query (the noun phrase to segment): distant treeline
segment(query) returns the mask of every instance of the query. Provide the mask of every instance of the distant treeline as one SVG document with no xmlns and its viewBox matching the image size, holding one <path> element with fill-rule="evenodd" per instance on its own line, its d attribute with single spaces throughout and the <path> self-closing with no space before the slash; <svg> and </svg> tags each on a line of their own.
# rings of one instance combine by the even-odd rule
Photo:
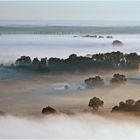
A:
<svg viewBox="0 0 140 140">
<path fill-rule="evenodd" d="M 38 58 L 34 58 L 33 60 L 28 56 L 22 56 L 16 60 L 15 65 L 16 63 L 16 67 L 29 68 L 27 69 L 41 70 L 51 72 L 66 72 L 78 70 L 79 71 L 84 71 L 92 69 L 114 69 L 139 69 L 140 57 L 137 53 L 124 54 L 118 51 L 116 52 L 106 53 L 102 53 L 91 55 L 90 57 L 86 56 L 77 56 L 76 54 L 72 54 L 66 59 L 54 58 L 52 57 L 47 60 L 47 58 L 42 58 L 40 61 Z"/>
<path fill-rule="evenodd" d="M 3 34 L 139 34 L 140 32 L 140 26 L 123 26 L 109 27 L 91 26 L 50 26 L 44 25 L 46 26 L 0 26 L 0 33 Z"/>
</svg>

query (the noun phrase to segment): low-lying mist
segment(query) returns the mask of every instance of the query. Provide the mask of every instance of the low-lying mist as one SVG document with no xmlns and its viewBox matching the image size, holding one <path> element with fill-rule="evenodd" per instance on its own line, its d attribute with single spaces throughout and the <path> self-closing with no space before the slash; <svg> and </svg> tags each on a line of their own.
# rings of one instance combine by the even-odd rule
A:
<svg viewBox="0 0 140 140">
<path fill-rule="evenodd" d="M 125 53 L 136 52 L 139 54 L 140 51 L 139 46 L 140 41 L 139 36 L 140 35 L 120 35 L 122 34 L 115 35 L 111 35 L 114 37 L 109 39 L 105 37 L 108 35 L 104 35 L 104 38 L 91 38 L 81 37 L 80 35 L 76 37 L 74 37 L 71 35 L 41 35 L 21 34 L 16 35 L 12 34 L 10 35 L 6 34 L 8 35 L 1 35 L 0 40 L 0 63 L 14 63 L 15 59 L 23 55 L 29 56 L 33 58 L 36 57 L 40 58 L 42 57 L 46 57 L 48 58 L 53 57 L 66 58 L 71 54 L 75 53 L 83 56 L 87 54 L 102 53 L 116 51 L 120 51 Z M 124 45 L 122 46 L 124 47 L 113 47 L 112 45 L 112 41 L 117 39 L 122 41 Z"/>
<path fill-rule="evenodd" d="M 105 73 L 100 74 L 95 72 L 82 74 L 80 73 L 71 74 L 55 75 L 41 75 L 16 79 L 0 80 L 0 110 L 10 115 L 0 116 L 0 138 L 55 138 L 83 138 L 106 139 L 132 139 L 132 140 L 140 138 L 140 121 L 139 116 L 124 114 L 112 113 L 110 112 L 113 106 L 118 105 L 120 101 L 124 101 L 127 99 L 132 99 L 136 100 L 140 99 L 139 76 L 139 72 L 128 72 L 124 73 L 128 79 L 127 83 L 124 85 L 116 87 L 109 87 L 109 81 L 112 76 L 114 72 Z M 84 80 L 89 77 L 93 77 L 95 75 L 99 75 L 105 79 L 105 83 L 106 87 L 100 89 L 96 88 L 90 89 L 82 88 L 78 89 L 79 86 L 83 86 Z M 91 98 L 95 96 L 101 98 L 105 103 L 102 109 L 101 107 L 97 116 L 97 114 L 86 113 L 91 109 L 88 107 L 88 103 Z M 43 117 L 41 113 L 42 109 L 48 105 L 54 108 L 58 113 L 54 115 L 47 115 Z M 64 87 L 65 85 L 69 85 L 69 89 L 65 90 Z M 64 114 L 60 113 L 61 112 L 66 113 Z M 66 115 L 69 113 L 70 115 Z"/>
<path fill-rule="evenodd" d="M 104 139 L 139 139 L 140 137 L 140 120 L 136 117 L 125 116 L 120 114 L 116 115 L 117 114 L 109 115 L 107 118 L 106 115 L 99 115 L 84 113 L 80 113 L 76 115 L 66 115 L 62 114 L 54 115 L 49 115 L 42 118 L 22 118 L 10 116 L 4 116 L 0 117 L 0 138 L 85 138 Z"/>
<path fill-rule="evenodd" d="M 119 104 L 120 101 L 124 101 L 128 99 L 140 100 L 140 95 L 139 80 L 135 80 L 135 77 L 139 79 L 139 72 L 134 75 L 136 73 L 130 73 L 126 75 L 125 72 L 126 77 L 134 78 L 133 80 L 128 80 L 126 84 L 118 87 L 109 87 L 109 81 L 112 76 L 114 72 L 106 74 L 96 74 L 93 72 L 89 74 L 88 73 L 82 74 L 74 74 L 52 75 L 43 75 L 30 77 L 26 77 L 18 79 L 0 80 L 0 110 L 9 114 L 16 115 L 40 115 L 43 108 L 47 106 L 50 106 L 54 108 L 59 112 L 75 112 L 89 109 L 88 105 L 90 98 L 97 97 L 103 100 L 105 104 L 103 108 L 100 108 L 104 111 L 111 111 L 112 107 Z M 84 86 L 84 80 L 87 78 L 95 76 L 95 75 L 99 75 L 105 79 L 105 88 L 98 89 L 92 88 L 94 89 L 86 89 Z M 64 89 L 65 85 L 69 85 L 69 89 L 66 90 Z"/>
</svg>

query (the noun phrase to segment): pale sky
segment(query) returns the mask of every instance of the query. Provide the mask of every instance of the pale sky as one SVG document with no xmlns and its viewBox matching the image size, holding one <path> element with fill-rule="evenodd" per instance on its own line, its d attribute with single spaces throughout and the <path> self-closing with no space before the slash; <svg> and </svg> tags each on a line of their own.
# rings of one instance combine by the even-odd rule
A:
<svg viewBox="0 0 140 140">
<path fill-rule="evenodd" d="M 11 1 L 13 2 L 7 1 L 0 1 L 0 20 L 139 20 L 140 22 L 140 1 L 128 1 L 122 1 L 76 1 L 41 1 L 43 2 L 35 1 Z"/>
</svg>

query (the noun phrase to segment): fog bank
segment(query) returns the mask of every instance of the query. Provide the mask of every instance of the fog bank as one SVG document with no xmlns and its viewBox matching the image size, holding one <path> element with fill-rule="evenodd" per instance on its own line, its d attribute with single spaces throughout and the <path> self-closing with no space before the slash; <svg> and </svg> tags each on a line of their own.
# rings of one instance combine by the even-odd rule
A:
<svg viewBox="0 0 140 140">
<path fill-rule="evenodd" d="M 62 115 L 56 115 L 52 116 L 50 115 L 43 118 L 20 118 L 11 116 L 1 117 L 0 118 L 0 138 L 86 138 L 105 139 L 139 139 L 140 137 L 140 120 L 137 118 L 130 117 L 118 115 L 117 117 L 115 116 L 105 117 L 93 114 L 79 114 L 70 116 L 60 114 Z"/>
<path fill-rule="evenodd" d="M 140 41 L 140 35 L 122 35 L 120 34 L 111 36 L 114 37 L 109 39 L 105 37 L 108 35 L 104 35 L 104 38 L 88 38 L 79 36 L 75 37 L 71 35 L 31 35 L 27 34 L 21 35 L 16 35 L 10 34 L 12 35 L 1 35 L 0 38 L 0 63 L 10 63 L 14 62 L 17 58 L 23 55 L 28 55 L 33 58 L 35 57 L 42 58 L 40 57 L 45 57 L 49 58 L 52 57 L 67 58 L 70 54 L 75 53 L 84 56 L 88 54 L 103 53 L 115 51 L 120 51 L 126 53 L 137 52 L 139 55 L 140 51 L 139 47 Z M 111 43 L 115 40 L 119 40 L 123 42 L 123 47 L 113 47 Z"/>
</svg>

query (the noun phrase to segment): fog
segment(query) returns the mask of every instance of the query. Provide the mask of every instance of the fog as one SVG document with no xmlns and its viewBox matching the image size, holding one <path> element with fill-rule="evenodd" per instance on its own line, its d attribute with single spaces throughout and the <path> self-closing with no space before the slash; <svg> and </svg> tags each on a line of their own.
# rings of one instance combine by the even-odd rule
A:
<svg viewBox="0 0 140 140">
<path fill-rule="evenodd" d="M 19 57 L 22 55 L 28 55 L 32 57 L 49 57 L 54 57 L 67 58 L 70 54 L 75 53 L 79 55 L 93 54 L 98 53 L 102 53 L 116 51 L 121 51 L 125 53 L 135 52 L 139 53 L 140 51 L 139 45 L 140 43 L 140 35 L 113 35 L 112 34 L 113 38 L 107 39 L 106 36 L 108 36 L 104 34 L 105 38 L 89 38 L 81 37 L 79 34 L 78 37 L 74 37 L 71 35 L 20 35 L 19 34 L 15 35 L 11 34 L 12 35 L 1 35 L 0 38 L 0 59 L 1 63 L 15 61 L 17 57 Z M 116 39 L 118 39 L 123 42 L 124 46 L 120 47 L 113 47 L 112 45 L 112 41 Z"/>
<path fill-rule="evenodd" d="M 41 110 L 48 105 L 53 107 L 59 112 L 71 113 L 80 111 L 89 110 L 88 103 L 91 98 L 95 96 L 101 98 L 105 102 L 104 107 L 100 110 L 110 112 L 113 106 L 118 105 L 120 101 L 124 101 L 127 99 L 133 99 L 137 100 L 140 99 L 140 89 L 139 85 L 140 81 L 139 82 L 140 77 L 139 72 L 118 72 L 126 75 L 128 79 L 126 84 L 121 86 L 115 87 L 110 87 L 110 80 L 114 73 L 113 71 L 100 74 L 102 73 L 92 72 L 83 74 L 79 73 L 72 74 L 54 75 L 39 75 L 27 76 L 21 77 L 17 79 L 13 78 L 0 80 L 0 90 L 1 88 L 0 97 L 0 110 L 13 115 L 18 115 L 23 116 L 30 115 L 41 116 Z M 85 88 L 84 79 L 95 76 L 100 75 L 105 81 L 105 88 L 101 89 L 96 88 L 90 89 Z M 65 85 L 68 85 L 69 87 L 66 91 L 65 89 Z M 134 78 L 132 80 L 128 78 Z"/>
<path fill-rule="evenodd" d="M 140 100 L 140 86 L 139 88 L 140 80 L 140 72 L 138 71 L 91 71 L 84 73 L 77 72 L 72 74 L 38 75 L 35 74 L 30 76 L 24 73 L 20 78 L 19 73 L 10 71 L 10 74 L 19 78 L 12 77 L 9 75 L 5 74 L 6 78 L 0 79 L 0 111 L 6 112 L 6 116 L 0 116 L 0 138 L 83 138 L 106 139 L 140 139 L 140 122 L 139 117 L 132 114 L 118 114 L 110 112 L 113 106 L 118 105 L 120 101 L 124 101 L 128 99 Z M 96 75 L 100 75 L 105 81 L 105 88 L 99 89 L 98 88 L 88 89 L 85 87 L 84 80 L 87 78 L 95 76 Z M 91 113 L 93 114 L 87 113 L 91 111 L 88 105 L 89 100 L 93 97 L 98 97 L 104 101 L 104 107 L 99 109 L 99 113 L 97 114 Z M 109 82 L 114 73 L 118 73 L 125 74 L 128 79 L 125 85 L 111 87 Z M 56 109 L 58 114 L 54 115 L 50 115 L 44 116 L 41 113 L 42 109 L 48 105 Z M 65 91 L 65 85 L 70 87 Z"/>
<path fill-rule="evenodd" d="M 79 138 L 112 139 L 122 138 L 129 139 L 140 139 L 140 121 L 138 117 L 126 115 L 109 113 L 114 105 L 118 105 L 120 101 L 124 101 L 128 99 L 140 100 L 140 71 L 105 71 L 106 70 L 98 71 L 88 71 L 85 73 L 76 72 L 72 74 L 57 74 L 53 75 L 49 74 L 39 74 L 31 72 L 19 71 L 14 69 L 0 68 L 0 110 L 6 113 L 8 115 L 0 117 L 0 138 Z M 116 51 L 129 52 L 140 52 L 139 44 L 140 42 L 139 35 L 114 35 L 112 39 L 103 38 L 103 39 L 95 38 L 89 38 L 68 36 L 58 35 L 60 36 L 52 35 L 0 35 L 0 59 L 1 63 L 6 63 L 14 61 L 18 57 L 22 55 L 28 55 L 32 57 L 57 57 L 66 58 L 72 53 L 76 53 L 79 55 L 83 55 Z M 96 76 L 99 75 L 105 80 L 105 88 L 98 88 L 88 89 L 84 83 L 85 79 Z M 100 109 L 98 115 L 86 113 L 90 111 L 90 109 L 87 104 L 92 97 L 98 97 L 104 101 L 104 107 Z M 114 73 L 120 73 L 126 75 L 127 81 L 124 85 L 112 87 L 110 85 L 110 80 Z M 48 105 L 56 109 L 58 114 L 54 116 L 50 115 L 42 118 L 41 110 Z M 120 39 L 124 44 L 122 47 L 113 47 L 111 44 L 114 39 Z M 65 89 L 66 84 L 70 88 Z M 76 114 L 74 115 L 65 115 L 67 114 Z"/>
<path fill-rule="evenodd" d="M 80 113 L 82 114 L 71 115 L 67 115 L 61 114 L 52 116 L 52 115 L 47 116 L 43 118 L 21 118 L 17 117 L 9 116 L 0 117 L 0 138 L 58 138 L 84 138 L 105 139 L 139 139 L 140 137 L 140 120 L 137 118 L 133 116 L 134 117 L 130 117 L 119 115 L 110 115 L 109 117 L 92 114 L 84 114 Z"/>
</svg>

